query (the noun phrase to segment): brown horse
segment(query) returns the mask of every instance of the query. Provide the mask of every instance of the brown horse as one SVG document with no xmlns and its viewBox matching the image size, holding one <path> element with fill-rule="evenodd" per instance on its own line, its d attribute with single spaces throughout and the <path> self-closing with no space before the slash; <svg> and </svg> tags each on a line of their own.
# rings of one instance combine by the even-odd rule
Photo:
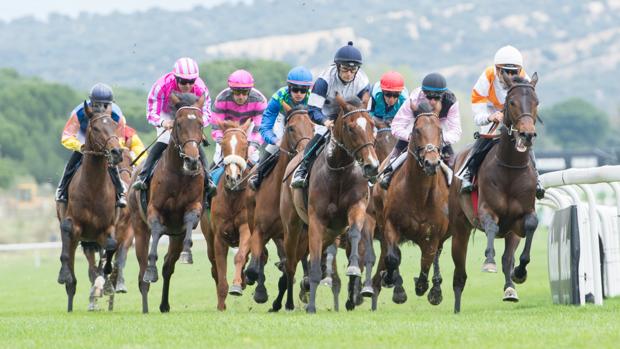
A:
<svg viewBox="0 0 620 349">
<path fill-rule="evenodd" d="M 336 95 L 335 101 L 341 109 L 335 122 L 330 140 L 325 149 L 317 159 L 310 177 L 308 192 L 308 233 L 310 264 L 310 295 L 307 312 L 316 313 L 315 301 L 317 285 L 321 280 L 321 261 L 324 248 L 333 244 L 336 238 L 346 229 L 351 249 L 346 275 L 350 277 L 350 285 L 362 275 L 359 265 L 359 245 L 361 238 L 361 232 L 365 222 L 369 192 L 367 179 L 376 176 L 379 164 L 374 148 L 373 122 L 359 100 L 345 101 L 340 95 Z M 349 298 L 347 307 L 354 307 L 355 301 Z"/>
<path fill-rule="evenodd" d="M 208 257 L 211 263 L 211 274 L 216 283 L 218 303 L 217 309 L 221 311 L 226 309 L 225 301 L 228 293 L 235 296 L 241 296 L 245 286 L 243 280 L 243 269 L 246 263 L 249 250 L 250 231 L 246 204 L 249 190 L 245 182 L 245 177 L 247 173 L 248 145 L 247 133 L 252 124 L 250 119 L 240 126 L 236 121 L 226 121 L 218 123 L 219 128 L 225 133 L 221 142 L 223 161 L 225 168 L 224 173 L 225 179 L 218 184 L 218 193 L 212 200 L 210 215 L 204 214 L 201 220 L 201 229 L 206 240 Z M 229 247 L 239 247 L 234 259 L 235 270 L 232 287 L 228 288 L 227 274 L 227 257 Z"/>
<path fill-rule="evenodd" d="M 284 124 L 284 131 L 281 139 L 278 159 L 273 169 L 265 179 L 256 192 L 255 198 L 254 223 L 251 240 L 252 259 L 245 273 L 249 282 L 258 281 L 254 297 L 255 301 L 262 303 L 267 300 L 267 294 L 264 286 L 265 244 L 271 239 L 283 239 L 283 226 L 280 214 L 280 201 L 281 185 L 287 165 L 296 154 L 302 152 L 308 142 L 314 134 L 314 126 L 306 109 L 292 109 L 285 103 L 284 108 L 287 114 Z M 286 287 L 286 272 L 280 277 L 278 298 L 273 302 L 272 311 L 278 311 L 282 306 L 282 300 Z"/>
<path fill-rule="evenodd" d="M 455 296 L 454 312 L 459 313 L 461 304 L 461 297 L 466 281 L 466 258 L 469 236 L 474 227 L 483 230 L 487 236 L 486 259 L 482 270 L 496 271 L 494 254 L 494 238 L 505 238 L 506 245 L 502 259 L 502 269 L 505 277 L 504 294 L 504 301 L 517 302 L 518 298 L 513 281 L 518 284 L 524 282 L 527 275 L 526 267 L 530 260 L 530 252 L 533 236 L 538 224 L 535 208 L 536 174 L 529 154 L 532 142 L 536 135 L 535 125 L 538 118 L 537 113 L 538 99 L 534 88 L 539 78 L 535 72 L 530 83 L 518 76 L 511 80 L 506 74 L 503 79 L 509 84 L 504 107 L 504 122 L 498 144 L 491 149 L 484 159 L 478 172 L 479 202 L 475 216 L 470 194 L 459 194 L 460 181 L 456 176 L 450 191 L 450 224 L 452 231 L 452 255 L 455 266 L 453 285 Z M 514 269 L 514 254 L 522 236 L 526 238 L 526 243 L 520 258 L 520 265 Z M 460 168 L 465 160 L 468 150 L 458 154 L 456 168 Z"/>
<path fill-rule="evenodd" d="M 121 153 L 118 133 L 118 126 L 111 116 L 111 109 L 103 110 L 94 110 L 84 101 L 84 111 L 89 120 L 83 152 L 82 163 L 69 186 L 69 200 L 67 204 L 61 203 L 57 204 L 57 214 L 60 224 L 62 247 L 60 259 L 61 266 L 58 278 L 58 282 L 65 285 L 68 301 L 67 311 L 72 311 L 77 282 L 74 270 L 75 251 L 79 240 L 95 245 L 98 249 L 105 248 L 105 267 L 101 268 L 101 262 L 95 274 L 102 275 L 106 283 L 112 270 L 111 262 L 116 246 L 114 239 L 115 224 L 117 213 L 115 205 L 116 199 L 116 193 L 108 172 L 108 166 L 113 166 L 121 162 Z M 89 274 L 94 288 L 97 279 L 91 270 Z"/>
<path fill-rule="evenodd" d="M 380 163 L 382 163 L 388 156 L 394 147 L 396 143 L 397 139 L 393 135 L 391 131 L 391 120 L 383 120 L 375 117 L 373 120 L 375 124 L 376 131 L 375 136 L 375 150 Z"/>
<path fill-rule="evenodd" d="M 427 298 L 431 304 L 436 305 L 442 301 L 441 288 L 441 280 L 438 261 L 443 243 L 448 237 L 448 217 L 447 213 L 449 189 L 444 176 L 437 173 L 441 159 L 441 125 L 438 117 L 427 104 L 421 104 L 415 119 L 407 150 L 408 154 L 402 169 L 396 173 L 391 185 L 387 191 L 378 186 L 374 188 L 375 207 L 383 210 L 377 213 L 378 225 L 382 227 L 384 243 L 381 259 L 385 259 L 375 275 L 373 302 L 372 309 L 376 310 L 377 298 L 381 288 L 380 274 L 384 275 L 383 282 L 387 285 L 403 284 L 398 270 L 402 254 L 397 244 L 409 239 L 421 247 L 421 269 L 419 277 L 415 279 L 416 294 L 421 297 L 428 289 L 428 277 L 430 266 L 434 263 L 433 287 Z M 395 292 L 393 298 L 396 303 L 402 303 L 407 300 L 403 288 L 401 292 Z"/>
<path fill-rule="evenodd" d="M 164 281 L 160 312 L 170 312 L 169 293 L 170 279 L 174 271 L 175 264 L 184 246 L 190 244 L 192 231 L 198 224 L 202 211 L 204 178 L 204 174 L 199 157 L 199 147 L 202 141 L 203 116 L 201 111 L 205 100 L 204 96 L 198 98 L 192 94 L 171 94 L 170 99 L 174 120 L 169 145 L 155 168 L 147 197 L 146 214 L 141 207 L 141 191 L 131 190 L 129 204 L 131 215 L 131 223 L 134 229 L 136 254 L 140 267 L 138 279 L 142 300 L 143 313 L 148 313 L 148 293 L 150 284 L 158 281 L 158 272 L 156 266 L 158 241 L 163 234 L 168 235 L 170 240 L 167 254 L 165 255 L 162 274 Z M 153 238 L 149 252 L 149 238 Z"/>
</svg>

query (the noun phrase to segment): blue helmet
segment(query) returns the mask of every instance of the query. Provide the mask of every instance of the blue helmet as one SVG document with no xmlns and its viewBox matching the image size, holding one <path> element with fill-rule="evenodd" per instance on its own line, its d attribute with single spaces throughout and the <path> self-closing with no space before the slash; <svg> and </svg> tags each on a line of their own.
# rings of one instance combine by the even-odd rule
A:
<svg viewBox="0 0 620 349">
<path fill-rule="evenodd" d="M 92 103 L 98 102 L 105 103 L 113 103 L 113 92 L 110 86 L 103 83 L 96 83 L 91 89 L 89 94 L 89 98 Z"/>
<path fill-rule="evenodd" d="M 347 45 L 340 48 L 336 53 L 334 57 L 334 62 L 337 64 L 342 64 L 350 66 L 358 66 L 363 63 L 362 58 L 361 52 L 357 48 L 353 47 L 353 42 L 349 41 Z"/>
<path fill-rule="evenodd" d="M 289 72 L 287 76 L 287 83 L 295 85 L 304 86 L 311 86 L 313 81 L 313 77 L 311 72 L 306 68 L 302 66 L 293 67 Z"/>
</svg>

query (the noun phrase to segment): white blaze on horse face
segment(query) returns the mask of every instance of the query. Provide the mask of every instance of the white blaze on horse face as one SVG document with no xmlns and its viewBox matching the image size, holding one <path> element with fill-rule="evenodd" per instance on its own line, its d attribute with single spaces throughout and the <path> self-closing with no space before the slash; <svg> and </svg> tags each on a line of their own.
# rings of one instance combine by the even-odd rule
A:
<svg viewBox="0 0 620 349">
<path fill-rule="evenodd" d="M 197 119 L 196 118 L 196 115 L 192 114 L 189 114 L 188 117 L 188 119 L 193 120 Z"/>
<path fill-rule="evenodd" d="M 232 154 L 230 155 L 236 155 L 236 151 L 237 143 L 238 143 L 237 139 L 235 135 L 232 135 L 232 137 L 230 143 Z"/>
<path fill-rule="evenodd" d="M 367 121 L 365 117 L 361 117 L 356 120 L 357 125 L 361 127 L 362 129 L 362 130 L 366 131 Z"/>
</svg>

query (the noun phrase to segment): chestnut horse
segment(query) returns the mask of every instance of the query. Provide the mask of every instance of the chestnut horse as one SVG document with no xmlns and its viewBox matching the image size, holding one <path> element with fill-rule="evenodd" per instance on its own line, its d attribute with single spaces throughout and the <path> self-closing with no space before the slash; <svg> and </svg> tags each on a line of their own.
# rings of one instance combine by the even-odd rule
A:
<svg viewBox="0 0 620 349">
<path fill-rule="evenodd" d="M 156 263 L 158 258 L 157 249 L 159 240 L 164 234 L 169 236 L 168 252 L 165 257 L 162 274 L 164 281 L 160 312 L 170 312 L 169 293 L 170 279 L 174 271 L 175 264 L 183 248 L 191 243 L 192 230 L 197 226 L 202 213 L 204 174 L 199 156 L 199 147 L 202 141 L 203 117 L 201 109 L 205 101 L 204 95 L 199 98 L 192 94 L 171 94 L 170 101 L 174 121 L 171 131 L 170 142 L 154 171 L 149 191 L 145 193 L 131 189 L 129 204 L 131 215 L 131 223 L 134 229 L 136 254 L 140 267 L 138 279 L 142 300 L 142 311 L 148 313 L 148 293 L 150 285 L 158 280 L 158 273 Z M 142 210 L 141 195 L 148 196 L 146 212 Z M 149 238 L 153 239 L 149 250 Z"/>
<path fill-rule="evenodd" d="M 308 232 L 310 267 L 310 294 L 307 313 L 316 313 L 315 301 L 317 285 L 321 280 L 321 261 L 324 248 L 333 244 L 338 236 L 346 230 L 351 248 L 346 275 L 350 277 L 349 281 L 352 286 L 361 275 L 359 263 L 359 246 L 362 231 L 366 218 L 366 210 L 369 196 L 368 179 L 377 175 L 379 163 L 374 148 L 374 124 L 360 100 L 356 98 L 346 102 L 340 95 L 336 95 L 335 100 L 340 109 L 334 125 L 330 139 L 324 150 L 317 159 L 309 178 L 308 197 Z M 347 307 L 354 306 L 355 301 L 350 298 Z M 297 206 L 298 211 L 302 207 Z"/>
<path fill-rule="evenodd" d="M 374 188 L 375 207 L 380 210 L 377 214 L 377 223 L 383 232 L 382 264 L 375 276 L 373 302 L 372 309 L 376 310 L 377 298 L 381 288 L 380 274 L 384 274 L 383 281 L 386 285 L 403 284 L 398 270 L 401 259 L 401 253 L 398 244 L 410 239 L 421 248 L 421 271 L 415 282 L 416 295 L 421 296 L 428 290 L 428 274 L 431 266 L 434 262 L 433 288 L 427 297 L 430 303 L 437 306 L 442 300 L 440 284 L 442 280 L 439 271 L 438 261 L 443 243 L 448 237 L 448 217 L 447 213 L 449 190 L 445 177 L 436 171 L 440 170 L 442 129 L 439 119 L 428 104 L 421 104 L 415 117 L 407 150 L 408 154 L 402 169 L 395 174 L 391 185 L 387 191 L 378 186 Z M 394 293 L 393 299 L 397 304 L 406 301 L 406 294 L 403 289 Z"/>
<path fill-rule="evenodd" d="M 69 200 L 67 204 L 57 203 L 57 214 L 60 224 L 62 247 L 60 259 L 61 265 L 58 277 L 58 282 L 65 285 L 68 301 L 67 309 L 70 313 L 73 309 L 73 298 L 75 294 L 77 281 L 74 270 L 75 252 L 78 242 L 82 241 L 96 248 L 85 248 L 85 252 L 88 256 L 92 251 L 94 264 L 94 251 L 105 247 L 105 266 L 101 269 L 101 262 L 96 270 L 91 269 L 89 273 L 92 285 L 91 294 L 91 305 L 94 288 L 103 288 L 102 282 L 109 283 L 108 277 L 112 270 L 111 262 L 116 246 L 114 238 L 116 220 L 118 213 L 115 205 L 116 199 L 115 189 L 108 172 L 108 166 L 114 166 L 121 161 L 121 150 L 119 142 L 118 125 L 111 117 L 111 109 L 101 110 L 94 110 L 84 101 L 84 112 L 89 121 L 86 133 L 82 162 L 69 186 Z"/>
<path fill-rule="evenodd" d="M 502 268 L 505 278 L 503 301 L 517 302 L 518 298 L 513 281 L 519 284 L 525 281 L 527 274 L 526 267 L 530 260 L 530 252 L 533 236 L 538 224 L 535 208 L 536 173 L 529 157 L 533 140 L 536 136 L 536 128 L 538 99 L 535 90 L 538 78 L 535 72 L 530 83 L 518 76 L 512 79 L 504 75 L 508 88 L 504 106 L 504 116 L 498 143 L 487 154 L 480 167 L 477 180 L 479 196 L 477 211 L 473 207 L 470 193 L 459 193 L 461 182 L 456 176 L 450 191 L 449 211 L 452 234 L 452 255 L 455 266 L 453 285 L 455 296 L 454 312 L 459 313 L 461 304 L 461 297 L 466 281 L 466 257 L 469 238 L 472 228 L 482 229 L 487 235 L 486 259 L 482 270 L 496 271 L 494 256 L 494 238 L 504 238 L 506 243 L 502 261 Z M 526 238 L 525 246 L 520 257 L 520 265 L 514 269 L 514 254 L 522 236 Z M 457 155 L 456 168 L 460 168 L 465 160 L 468 150 Z"/>
<path fill-rule="evenodd" d="M 224 134 L 221 144 L 224 167 L 224 180 L 220 180 L 216 196 L 212 199 L 210 217 L 206 212 L 201 219 L 201 229 L 207 243 L 207 252 L 211 265 L 211 274 L 216 283 L 218 300 L 217 309 L 221 311 L 226 309 L 225 301 L 228 293 L 235 296 L 242 296 L 244 286 L 243 271 L 249 251 L 250 232 L 246 204 L 248 200 L 247 196 L 249 191 L 245 182 L 245 175 L 247 175 L 248 147 L 247 133 L 252 125 L 251 120 L 247 120 L 241 127 L 236 121 L 222 121 L 217 124 Z M 227 257 L 229 247 L 239 247 L 234 259 L 235 270 L 232 287 L 228 288 L 227 274 Z"/>
</svg>

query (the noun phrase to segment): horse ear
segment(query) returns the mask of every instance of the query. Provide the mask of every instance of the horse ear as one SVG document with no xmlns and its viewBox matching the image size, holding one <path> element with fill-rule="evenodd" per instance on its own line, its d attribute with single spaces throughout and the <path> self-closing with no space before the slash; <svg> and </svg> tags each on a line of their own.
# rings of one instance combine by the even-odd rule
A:
<svg viewBox="0 0 620 349">
<path fill-rule="evenodd" d="M 180 103 L 180 99 L 178 95 L 176 93 L 172 93 L 170 94 L 170 98 L 169 100 L 171 105 L 178 105 L 176 104 Z"/>
<path fill-rule="evenodd" d="M 281 102 L 281 106 L 282 106 L 285 112 L 285 114 L 291 113 L 290 112 L 292 109 L 292 107 L 287 103 L 283 100 Z"/>
<path fill-rule="evenodd" d="M 252 119 L 247 119 L 243 124 L 242 126 L 241 124 L 241 129 L 245 131 L 244 132 L 248 133 L 250 132 L 250 128 L 253 128 L 254 125 Z"/>
<path fill-rule="evenodd" d="M 501 71 L 501 75 L 507 87 L 508 88 L 509 88 L 513 85 L 513 81 L 511 77 L 506 73 L 502 70 Z"/>
<path fill-rule="evenodd" d="M 535 87 L 538 81 L 538 77 L 537 72 L 535 72 L 532 77 L 530 83 Z"/>
<path fill-rule="evenodd" d="M 348 106 L 346 102 L 342 96 L 338 93 L 336 93 L 334 98 L 343 111 L 346 111 Z"/>
<path fill-rule="evenodd" d="M 204 94 L 196 101 L 195 106 L 202 110 L 205 102 L 205 96 Z"/>
<path fill-rule="evenodd" d="M 368 109 L 368 105 L 370 97 L 370 95 L 368 91 L 365 91 L 363 95 L 361 101 L 362 99 L 362 105 L 363 107 Z"/>
<path fill-rule="evenodd" d="M 83 107 L 85 114 L 89 119 L 92 118 L 93 114 L 93 110 L 92 109 L 88 104 L 86 100 L 84 100 L 84 107 Z"/>
</svg>

